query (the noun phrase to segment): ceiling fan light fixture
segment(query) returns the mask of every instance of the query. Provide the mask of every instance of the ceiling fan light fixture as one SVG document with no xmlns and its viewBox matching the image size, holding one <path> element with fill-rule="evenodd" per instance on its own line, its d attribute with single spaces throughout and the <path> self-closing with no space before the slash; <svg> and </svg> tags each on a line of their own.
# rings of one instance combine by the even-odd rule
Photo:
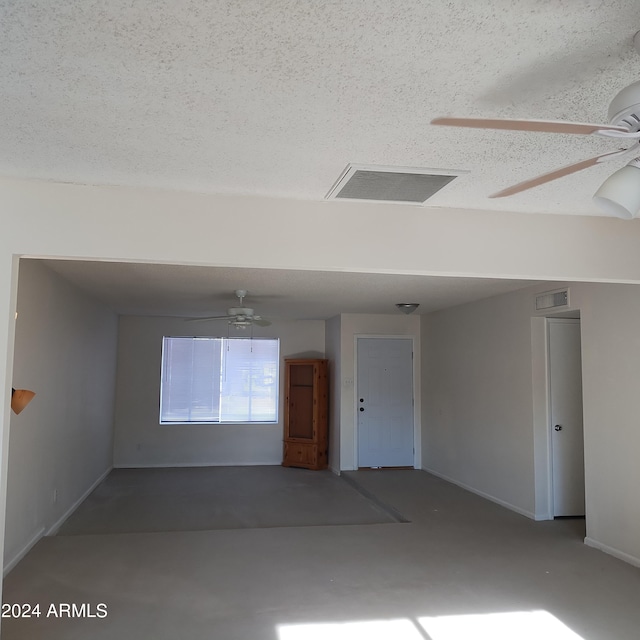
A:
<svg viewBox="0 0 640 640">
<path fill-rule="evenodd" d="M 419 303 L 397 303 L 395 306 L 401 311 L 407 315 L 412 313 L 419 307 Z"/>
<path fill-rule="evenodd" d="M 640 157 L 633 160 L 606 179 L 594 195 L 593 200 L 602 210 L 609 214 L 619 218 L 628 220 L 636 217 L 640 209 Z"/>
</svg>

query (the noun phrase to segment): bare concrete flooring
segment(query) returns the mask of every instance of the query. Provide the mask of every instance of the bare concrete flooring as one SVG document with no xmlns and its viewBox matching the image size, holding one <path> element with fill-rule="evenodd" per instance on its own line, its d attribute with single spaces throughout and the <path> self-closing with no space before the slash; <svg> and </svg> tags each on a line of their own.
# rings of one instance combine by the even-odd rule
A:
<svg viewBox="0 0 640 640">
<path fill-rule="evenodd" d="M 2 618 L 2 638 L 10 640 L 138 639 L 303 640 L 356 638 L 406 640 L 503 640 L 544 638 L 554 640 L 638 640 L 640 636 L 640 570 L 584 545 L 584 521 L 534 522 L 421 471 L 353 471 L 340 478 L 325 473 L 270 467 L 212 471 L 217 481 L 189 470 L 116 472 L 82 505 L 57 536 L 42 539 L 5 579 L 3 602 L 40 604 L 40 618 Z M 80 617 L 56 617 L 61 603 L 75 605 Z M 207 514 L 188 515 L 185 509 L 170 510 L 182 502 Z M 169 529 L 158 531 L 164 511 Z M 179 521 L 198 530 L 178 530 Z M 201 479 L 189 491 L 189 478 Z M 211 514 L 220 513 L 220 529 Z M 106 617 L 89 617 L 106 609 Z M 288 509 L 302 511 L 297 519 Z"/>
<path fill-rule="evenodd" d="M 115 469 L 61 527 L 57 535 L 214 530 L 226 529 L 385 523 L 395 521 L 386 511 L 329 471 L 319 472 L 276 466 L 256 467 L 212 467 L 156 469 Z"/>
</svg>

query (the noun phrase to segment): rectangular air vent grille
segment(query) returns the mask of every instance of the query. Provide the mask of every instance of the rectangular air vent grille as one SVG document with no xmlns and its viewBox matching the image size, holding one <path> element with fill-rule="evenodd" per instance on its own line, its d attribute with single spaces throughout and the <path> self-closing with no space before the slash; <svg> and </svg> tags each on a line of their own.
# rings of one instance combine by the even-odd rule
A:
<svg viewBox="0 0 640 640">
<path fill-rule="evenodd" d="M 560 290 L 548 292 L 537 295 L 535 300 L 536 306 L 536 310 L 542 310 L 560 307 L 567 307 L 569 304 L 569 292 L 568 288 L 563 290 Z"/>
<path fill-rule="evenodd" d="M 462 172 L 456 171 L 447 171 L 401 167 L 376 167 L 360 165 L 349 165 L 327 195 L 327 199 L 345 199 L 365 201 L 381 201 L 399 203 L 423 203 L 457 177 Z"/>
</svg>

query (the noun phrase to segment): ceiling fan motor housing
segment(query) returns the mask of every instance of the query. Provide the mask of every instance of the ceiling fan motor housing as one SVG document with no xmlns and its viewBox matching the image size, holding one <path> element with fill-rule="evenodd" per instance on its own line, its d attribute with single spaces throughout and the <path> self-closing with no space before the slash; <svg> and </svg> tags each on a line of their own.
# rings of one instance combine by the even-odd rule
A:
<svg viewBox="0 0 640 640">
<path fill-rule="evenodd" d="M 613 99 L 609 106 L 608 115 L 610 124 L 623 127 L 634 133 L 640 131 L 640 80 L 621 90 Z"/>
<path fill-rule="evenodd" d="M 235 307 L 233 308 L 228 308 L 227 312 L 229 316 L 240 316 L 252 318 L 254 314 L 254 309 L 250 308 L 240 307 Z"/>
</svg>

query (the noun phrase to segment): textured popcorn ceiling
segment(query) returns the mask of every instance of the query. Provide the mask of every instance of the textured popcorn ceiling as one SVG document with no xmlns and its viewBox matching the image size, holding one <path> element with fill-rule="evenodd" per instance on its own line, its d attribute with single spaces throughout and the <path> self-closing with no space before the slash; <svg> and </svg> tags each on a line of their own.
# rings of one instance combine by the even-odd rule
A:
<svg viewBox="0 0 640 640">
<path fill-rule="evenodd" d="M 422 0 L 215 0 L 62 0 L 0 1 L 0 174 L 74 182 L 157 186 L 200 191 L 264 195 L 321 200 L 348 163 L 470 170 L 430 199 L 431 205 L 512 211 L 599 215 L 590 198 L 600 182 L 625 161 L 613 162 L 503 200 L 488 200 L 486 195 L 542 172 L 616 148 L 616 142 L 575 136 L 447 129 L 428 125 L 437 115 L 467 115 L 605 122 L 608 103 L 616 92 L 640 77 L 640 60 L 631 39 L 640 26 L 640 3 L 633 1 L 486 0 L 481 2 Z"/>
</svg>

